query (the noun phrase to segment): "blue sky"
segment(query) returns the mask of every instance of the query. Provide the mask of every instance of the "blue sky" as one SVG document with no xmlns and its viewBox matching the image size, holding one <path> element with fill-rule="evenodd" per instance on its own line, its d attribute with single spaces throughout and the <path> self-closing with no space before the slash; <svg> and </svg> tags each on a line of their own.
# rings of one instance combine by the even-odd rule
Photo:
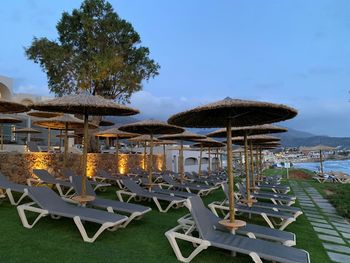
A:
<svg viewBox="0 0 350 263">
<path fill-rule="evenodd" d="M 287 104 L 299 109 L 299 117 L 284 124 L 290 127 L 314 133 L 335 136 L 348 136 L 350 129 L 350 106 L 349 102 L 350 78 L 350 1 L 332 0 L 268 0 L 264 1 L 228 0 L 215 1 L 209 0 L 174 1 L 152 0 L 145 1 L 135 0 L 115 0 L 110 2 L 121 17 L 131 22 L 141 36 L 142 44 L 150 48 L 151 55 L 161 66 L 160 75 L 144 84 L 144 90 L 132 96 L 132 105 L 141 109 L 143 117 L 165 119 L 170 115 L 179 111 L 226 97 L 262 100 Z M 80 6 L 81 1 L 62 0 L 58 1 L 34 0 L 11 1 L 7 0 L 2 2 L 0 36 L 0 74 L 15 78 L 15 91 L 42 94 L 48 94 L 46 75 L 41 70 L 39 65 L 27 60 L 24 55 L 24 47 L 28 46 L 34 36 L 55 39 L 57 36 L 55 27 L 63 11 L 69 11 Z"/>
</svg>

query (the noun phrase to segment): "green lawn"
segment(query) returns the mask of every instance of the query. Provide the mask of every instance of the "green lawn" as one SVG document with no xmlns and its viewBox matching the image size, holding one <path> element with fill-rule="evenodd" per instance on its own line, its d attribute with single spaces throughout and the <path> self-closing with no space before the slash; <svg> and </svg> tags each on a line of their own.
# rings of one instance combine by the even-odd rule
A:
<svg viewBox="0 0 350 263">
<path fill-rule="evenodd" d="M 140 262 L 178 262 L 164 234 L 169 229 L 175 226 L 177 219 L 187 213 L 186 207 L 163 214 L 158 212 L 152 203 L 142 203 L 152 207 L 153 211 L 139 221 L 132 222 L 126 229 L 121 229 L 114 232 L 105 232 L 92 244 L 83 242 L 72 220 L 65 219 L 55 220 L 49 217 L 43 219 L 32 229 L 23 229 L 16 210 L 6 200 L 0 204 L 0 231 L 1 235 L 0 242 L 0 262 Z M 302 215 L 296 221 L 286 229 L 297 234 L 297 247 L 310 251 L 312 262 L 328 262 L 328 258 L 321 244 L 306 217 Z M 227 251 L 209 248 L 196 257 L 192 262 L 232 262 L 232 258 Z M 207 203 L 216 200 L 223 200 L 223 192 L 219 190 L 203 200 Z M 251 262 L 250 258 L 239 254 L 234 260 L 236 263 Z M 115 188 L 101 195 L 107 198 L 115 199 Z M 192 249 L 191 244 L 185 242 L 181 247 L 189 253 Z M 261 219 L 252 218 L 251 222 L 265 225 Z M 95 230 L 94 226 L 89 225 L 88 229 Z"/>
</svg>

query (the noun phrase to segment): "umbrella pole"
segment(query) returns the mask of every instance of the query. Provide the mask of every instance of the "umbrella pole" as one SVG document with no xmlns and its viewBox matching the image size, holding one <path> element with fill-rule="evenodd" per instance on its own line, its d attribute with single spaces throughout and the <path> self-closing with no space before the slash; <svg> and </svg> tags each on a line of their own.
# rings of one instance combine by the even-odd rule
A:
<svg viewBox="0 0 350 263">
<path fill-rule="evenodd" d="M 208 147 L 208 162 L 209 160 L 208 165 L 208 174 L 210 177 L 211 171 L 211 149 L 212 148 Z"/>
<path fill-rule="evenodd" d="M 162 171 L 165 172 L 166 170 L 166 146 L 167 145 L 163 144 L 163 160 Z"/>
<path fill-rule="evenodd" d="M 246 199 L 249 200 L 250 200 L 250 177 L 249 173 L 248 158 L 248 148 L 247 133 L 245 133 L 244 136 L 244 146 L 245 144 L 244 151 L 245 164 L 246 182 Z"/>
<path fill-rule="evenodd" d="M 68 145 L 68 123 L 65 123 L 65 129 L 64 144 L 64 168 L 68 167 L 67 166 L 67 161 Z"/>
<path fill-rule="evenodd" d="M 323 166 L 322 151 L 322 150 L 319 151 L 320 157 L 320 163 L 321 175 L 323 176 L 324 175 Z"/>
<path fill-rule="evenodd" d="M 201 171 L 202 167 L 201 169 L 202 163 L 202 155 L 203 147 L 201 143 L 200 150 L 199 163 L 198 170 L 198 174 L 199 178 L 201 175 Z"/>
<path fill-rule="evenodd" d="M 260 162 L 258 162 L 259 156 L 258 152 L 258 148 L 257 146 L 255 150 L 256 150 L 255 162 L 256 172 L 256 179 L 259 180 L 260 175 L 260 171 L 258 163 Z M 256 185 L 256 181 L 254 181 L 254 186 L 253 184 L 254 188 Z"/>
<path fill-rule="evenodd" d="M 255 180 L 254 171 L 255 173 L 254 164 L 254 157 L 253 152 L 252 139 L 250 142 L 250 157 L 251 173 L 251 179 L 252 181 L 251 186 L 254 187 L 255 187 Z"/>
<path fill-rule="evenodd" d="M 149 172 L 148 182 L 150 189 L 152 185 L 152 176 L 153 160 L 153 134 L 150 134 L 150 146 L 149 163 L 149 168 L 148 166 Z"/>
<path fill-rule="evenodd" d="M 88 116 L 85 112 L 84 117 L 84 136 L 83 155 L 83 170 L 82 187 L 82 191 L 81 195 L 84 196 L 86 195 L 86 188 L 87 170 L 87 161 L 88 135 Z"/>
<path fill-rule="evenodd" d="M 143 163 L 143 170 L 147 169 L 146 168 L 146 158 L 147 150 L 146 146 L 147 148 L 146 142 L 145 140 L 144 144 L 144 148 Z"/>
<path fill-rule="evenodd" d="M 119 168 L 119 137 L 117 137 L 116 140 L 116 153 L 117 165 Z"/>
<path fill-rule="evenodd" d="M 48 131 L 48 152 L 49 152 L 51 145 L 51 129 L 49 126 Z"/>
<path fill-rule="evenodd" d="M 243 173 L 243 164 L 242 153 L 240 150 L 239 154 L 240 158 L 240 174 L 242 177 Z"/>
<path fill-rule="evenodd" d="M 60 130 L 60 136 L 59 143 L 60 151 L 61 153 L 62 141 L 62 130 Z"/>
<path fill-rule="evenodd" d="M 229 182 L 229 217 L 230 223 L 234 223 L 235 222 L 234 203 L 234 179 L 232 165 L 232 138 L 231 123 L 231 119 L 228 119 L 226 130 L 227 132 L 227 167 Z"/>
<path fill-rule="evenodd" d="M 217 147 L 216 152 L 216 164 L 217 168 L 216 166 L 216 171 L 218 172 L 220 168 L 219 157 L 219 150 Z"/>
<path fill-rule="evenodd" d="M 180 149 L 180 157 L 179 155 L 180 159 L 179 162 L 181 170 L 180 169 L 181 175 L 181 182 L 185 181 L 184 180 L 184 162 L 183 158 L 184 160 L 183 151 L 183 140 L 181 140 Z"/>
<path fill-rule="evenodd" d="M 4 146 L 3 143 L 4 145 L 3 135 L 4 137 L 3 126 L 1 123 L 1 150 L 5 149 L 4 148 Z"/>
<path fill-rule="evenodd" d="M 260 168 L 261 173 L 260 176 L 260 180 L 262 180 L 263 176 L 262 177 L 263 168 L 263 164 L 262 153 L 262 149 L 260 146 L 259 152 L 260 158 L 259 156 Z"/>
</svg>

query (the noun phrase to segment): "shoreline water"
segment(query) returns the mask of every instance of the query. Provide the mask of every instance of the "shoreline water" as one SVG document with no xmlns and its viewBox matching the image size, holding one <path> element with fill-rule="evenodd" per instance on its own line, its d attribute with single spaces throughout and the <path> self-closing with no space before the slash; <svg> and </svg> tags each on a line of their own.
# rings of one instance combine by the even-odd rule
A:
<svg viewBox="0 0 350 263">
<path fill-rule="evenodd" d="M 335 171 L 342 172 L 346 173 L 350 175 L 350 159 L 345 159 L 347 160 L 327 160 L 323 162 L 323 164 L 324 172 L 328 172 Z M 306 169 L 317 172 L 320 168 L 320 163 L 318 162 L 293 162 L 293 167 L 298 168 Z"/>
</svg>

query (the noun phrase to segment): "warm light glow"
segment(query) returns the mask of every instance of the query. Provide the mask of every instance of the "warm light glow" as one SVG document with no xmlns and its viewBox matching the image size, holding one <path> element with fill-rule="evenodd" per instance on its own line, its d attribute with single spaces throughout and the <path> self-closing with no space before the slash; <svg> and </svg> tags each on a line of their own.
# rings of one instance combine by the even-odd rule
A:
<svg viewBox="0 0 350 263">
<path fill-rule="evenodd" d="M 118 163 L 118 172 L 121 174 L 126 174 L 128 169 L 128 159 L 129 155 L 125 154 L 119 154 Z"/>
</svg>

